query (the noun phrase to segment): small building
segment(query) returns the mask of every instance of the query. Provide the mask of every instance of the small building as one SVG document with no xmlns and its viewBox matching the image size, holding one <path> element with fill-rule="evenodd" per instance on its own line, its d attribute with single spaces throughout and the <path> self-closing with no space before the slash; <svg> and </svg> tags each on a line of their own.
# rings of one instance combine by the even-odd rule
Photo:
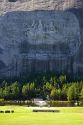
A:
<svg viewBox="0 0 83 125">
<path fill-rule="evenodd" d="M 41 98 L 34 98 L 33 101 L 33 103 L 37 106 L 41 107 L 46 106 L 48 106 L 47 102 Z"/>
</svg>

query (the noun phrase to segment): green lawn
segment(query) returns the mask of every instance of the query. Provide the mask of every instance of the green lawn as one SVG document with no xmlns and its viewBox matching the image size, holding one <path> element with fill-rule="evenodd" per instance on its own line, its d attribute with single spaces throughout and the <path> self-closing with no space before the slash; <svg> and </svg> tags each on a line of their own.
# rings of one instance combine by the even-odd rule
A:
<svg viewBox="0 0 83 125">
<path fill-rule="evenodd" d="M 83 107 L 82 107 L 78 108 L 80 107 L 75 108 L 71 107 L 72 108 L 54 108 L 60 110 L 60 112 L 58 113 L 36 113 L 32 112 L 32 108 L 31 107 L 27 108 L 29 107 L 15 106 L 0 106 L 0 110 L 9 110 L 7 109 L 13 110 L 16 112 L 12 114 L 13 113 L 8 114 L 4 113 L 5 114 L 0 114 L 0 125 L 83 125 Z"/>
</svg>

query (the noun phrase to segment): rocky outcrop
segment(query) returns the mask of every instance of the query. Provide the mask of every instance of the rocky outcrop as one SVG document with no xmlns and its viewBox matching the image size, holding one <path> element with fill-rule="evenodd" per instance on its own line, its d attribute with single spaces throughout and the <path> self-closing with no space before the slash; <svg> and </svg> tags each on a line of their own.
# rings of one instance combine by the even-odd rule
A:
<svg viewBox="0 0 83 125">
<path fill-rule="evenodd" d="M 79 8 L 83 7 L 83 1 L 81 0 L 0 0 L 0 12 L 3 13 L 3 12 L 6 13 L 4 12 L 15 11 L 24 11 L 39 10 L 63 10 L 71 8 Z"/>
<path fill-rule="evenodd" d="M 4 2 L 0 0 L 0 77 L 10 77 L 19 76 L 25 74 L 29 74 L 32 72 L 48 72 L 65 73 L 78 75 L 83 73 L 83 57 L 82 53 L 83 51 L 83 45 L 82 41 L 83 39 L 83 21 L 82 16 L 83 18 L 83 9 L 82 11 L 83 2 L 81 2 L 81 0 L 32 0 L 4 0 Z"/>
</svg>

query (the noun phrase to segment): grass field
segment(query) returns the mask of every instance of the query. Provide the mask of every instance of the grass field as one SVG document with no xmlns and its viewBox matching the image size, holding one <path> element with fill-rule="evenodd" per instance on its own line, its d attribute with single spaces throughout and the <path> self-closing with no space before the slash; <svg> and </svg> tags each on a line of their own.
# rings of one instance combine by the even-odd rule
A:
<svg viewBox="0 0 83 125">
<path fill-rule="evenodd" d="M 4 113 L 0 114 L 0 125 L 83 125 L 83 107 L 72 107 L 68 108 L 70 107 L 66 108 L 64 107 L 62 108 L 63 107 L 57 108 L 53 108 L 56 109 L 57 109 L 61 111 L 58 113 L 40 113 L 42 112 L 38 113 L 32 112 L 32 109 L 35 109 L 31 107 L 15 106 L 0 106 L 0 110 L 13 110 L 16 112 L 14 113 L 9 113 L 11 114 Z"/>
</svg>

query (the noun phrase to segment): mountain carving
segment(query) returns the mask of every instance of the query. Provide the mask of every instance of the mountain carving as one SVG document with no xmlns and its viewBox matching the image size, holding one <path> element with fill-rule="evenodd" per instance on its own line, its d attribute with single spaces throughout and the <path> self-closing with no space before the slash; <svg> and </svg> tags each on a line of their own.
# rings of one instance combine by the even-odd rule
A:
<svg viewBox="0 0 83 125">
<path fill-rule="evenodd" d="M 33 72 L 38 72 L 36 73 L 45 72 L 65 73 L 79 75 L 82 75 L 83 71 L 83 39 L 83 3 L 81 0 L 28 0 L 3 0 L 5 1 L 0 0 L 0 78 L 7 77 L 11 78 L 16 76 L 18 77 L 24 74 L 29 74 Z"/>
</svg>

